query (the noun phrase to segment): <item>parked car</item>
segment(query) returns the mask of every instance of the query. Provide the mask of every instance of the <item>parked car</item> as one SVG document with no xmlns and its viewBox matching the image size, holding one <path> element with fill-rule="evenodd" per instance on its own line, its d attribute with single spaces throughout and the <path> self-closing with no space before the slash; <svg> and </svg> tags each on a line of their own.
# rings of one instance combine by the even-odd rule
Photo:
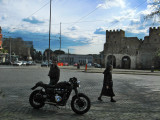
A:
<svg viewBox="0 0 160 120">
<path fill-rule="evenodd" d="M 27 66 L 31 65 L 35 65 L 37 64 L 33 61 L 28 61 L 26 64 Z"/>
<path fill-rule="evenodd" d="M 21 66 L 22 65 L 22 61 L 16 61 L 12 64 L 15 66 Z"/>
<path fill-rule="evenodd" d="M 24 65 L 24 67 L 27 63 L 27 61 L 22 61 L 22 65 Z"/>
<path fill-rule="evenodd" d="M 75 63 L 74 66 L 77 66 L 79 64 Z"/>
<path fill-rule="evenodd" d="M 47 67 L 48 66 L 48 62 L 42 62 L 41 65 L 41 67 Z"/>
<path fill-rule="evenodd" d="M 12 65 L 13 63 L 9 61 L 5 61 L 7 62 L 1 62 L 0 65 Z"/>
<path fill-rule="evenodd" d="M 26 65 L 29 66 L 27 65 L 32 65 L 32 62 L 34 61 L 27 61 Z"/>
<path fill-rule="evenodd" d="M 101 68 L 101 65 L 99 64 L 95 64 L 96 69 L 97 68 Z"/>
<path fill-rule="evenodd" d="M 88 62 L 87 67 L 91 67 L 92 65 L 93 64 L 89 63 Z"/>
<path fill-rule="evenodd" d="M 70 65 L 67 63 L 62 64 L 65 66 L 66 66 Z"/>
<path fill-rule="evenodd" d="M 36 65 L 36 62 L 34 61 L 33 60 L 32 65 Z"/>
</svg>

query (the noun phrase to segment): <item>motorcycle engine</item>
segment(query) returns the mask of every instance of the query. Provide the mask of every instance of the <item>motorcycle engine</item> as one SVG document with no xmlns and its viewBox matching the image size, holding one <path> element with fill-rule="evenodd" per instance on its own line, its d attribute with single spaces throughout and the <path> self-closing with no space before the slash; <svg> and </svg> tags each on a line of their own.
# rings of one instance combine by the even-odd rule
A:
<svg viewBox="0 0 160 120">
<path fill-rule="evenodd" d="M 64 89 L 59 88 L 55 89 L 55 100 L 57 103 L 62 101 L 63 96 L 65 92 L 65 89 Z"/>
<path fill-rule="evenodd" d="M 62 101 L 62 97 L 57 95 L 56 93 L 55 98 L 56 103 L 57 102 L 61 102 Z"/>
</svg>

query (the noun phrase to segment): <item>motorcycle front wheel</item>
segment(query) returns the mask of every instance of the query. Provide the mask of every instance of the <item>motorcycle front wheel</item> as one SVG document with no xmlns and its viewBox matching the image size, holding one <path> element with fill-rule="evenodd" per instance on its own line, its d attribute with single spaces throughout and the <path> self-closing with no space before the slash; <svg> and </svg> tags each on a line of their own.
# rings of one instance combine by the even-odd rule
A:
<svg viewBox="0 0 160 120">
<path fill-rule="evenodd" d="M 29 98 L 29 100 L 30 104 L 33 108 L 38 109 L 44 106 L 45 105 L 42 91 L 38 90 L 36 90 L 32 92 Z"/>
<path fill-rule="evenodd" d="M 76 95 L 74 96 L 73 97 L 71 103 L 71 107 L 74 112 L 78 114 L 83 114 L 89 111 L 90 107 L 90 100 L 85 94 L 81 93 L 78 94 L 79 98 L 78 99 Z"/>
</svg>

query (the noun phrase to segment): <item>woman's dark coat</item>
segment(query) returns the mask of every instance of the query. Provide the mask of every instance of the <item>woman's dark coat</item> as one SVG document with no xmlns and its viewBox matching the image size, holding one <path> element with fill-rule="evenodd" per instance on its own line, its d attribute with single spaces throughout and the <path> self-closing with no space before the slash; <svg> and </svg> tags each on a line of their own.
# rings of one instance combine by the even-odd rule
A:
<svg viewBox="0 0 160 120">
<path fill-rule="evenodd" d="M 111 97 L 115 96 L 114 92 L 113 91 L 113 87 L 112 74 L 110 70 L 108 69 L 107 69 L 102 73 L 104 74 L 103 87 L 101 93 L 101 95 L 106 96 L 110 96 Z M 106 86 L 110 86 L 109 87 L 107 90 Z"/>
</svg>

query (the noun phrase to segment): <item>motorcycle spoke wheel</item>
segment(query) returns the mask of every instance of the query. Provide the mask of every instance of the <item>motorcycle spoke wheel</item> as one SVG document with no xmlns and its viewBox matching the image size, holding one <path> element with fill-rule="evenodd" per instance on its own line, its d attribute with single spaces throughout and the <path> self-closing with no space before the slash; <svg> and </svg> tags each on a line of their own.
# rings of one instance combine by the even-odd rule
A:
<svg viewBox="0 0 160 120">
<path fill-rule="evenodd" d="M 79 98 L 81 99 L 77 99 L 74 104 L 75 108 L 80 111 L 82 111 L 86 109 L 87 107 L 87 100 L 83 98 Z"/>
<path fill-rule="evenodd" d="M 90 100 L 87 96 L 82 93 L 79 93 L 78 96 L 79 96 L 78 99 L 76 95 L 74 96 L 73 97 L 71 103 L 71 107 L 74 112 L 78 114 L 83 114 L 89 111 L 90 107 Z"/>
<path fill-rule="evenodd" d="M 44 106 L 45 104 L 43 100 L 43 94 L 38 90 L 34 91 L 33 91 L 30 96 L 29 100 L 30 104 L 33 108 L 38 109 Z"/>
</svg>

